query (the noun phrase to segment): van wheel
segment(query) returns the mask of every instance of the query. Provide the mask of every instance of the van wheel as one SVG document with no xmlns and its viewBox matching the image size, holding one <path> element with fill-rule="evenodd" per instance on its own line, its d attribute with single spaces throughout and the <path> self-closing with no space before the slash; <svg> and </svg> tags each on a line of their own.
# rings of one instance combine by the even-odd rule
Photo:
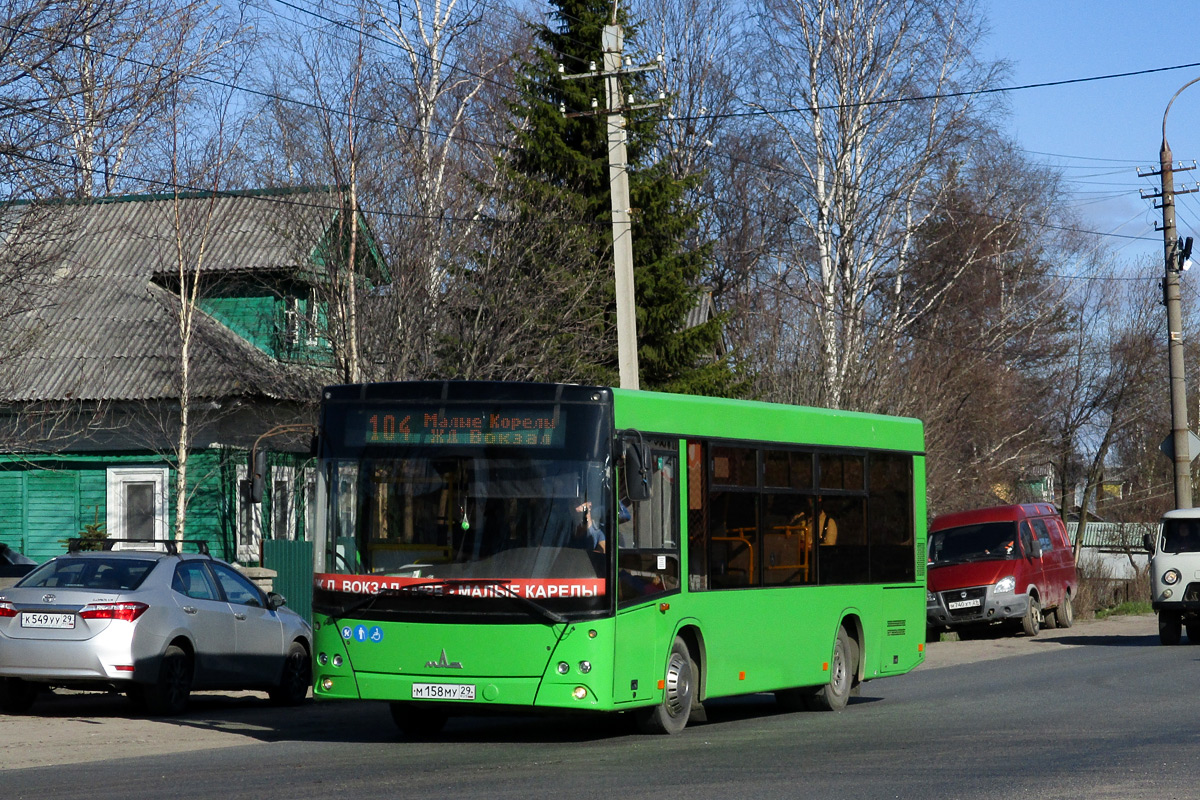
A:
<svg viewBox="0 0 1200 800">
<path fill-rule="evenodd" d="M 1181 620 L 1178 613 L 1170 611 L 1163 611 L 1159 613 L 1158 621 L 1160 641 L 1161 645 L 1172 646 L 1177 645 L 1181 643 L 1182 629 Z"/>
<path fill-rule="evenodd" d="M 667 662 L 663 698 L 659 704 L 638 710 L 636 719 L 640 730 L 644 733 L 661 734 L 677 734 L 687 726 L 695 696 L 697 670 L 685 643 L 678 636 L 674 642 Z"/>
<path fill-rule="evenodd" d="M 1041 617 L 1040 606 L 1035 596 L 1030 595 L 1026 614 L 1022 619 L 1021 626 L 1024 633 L 1030 637 L 1035 636 L 1039 633 Z"/>
<path fill-rule="evenodd" d="M 1071 595 L 1067 592 L 1054 614 L 1055 620 L 1058 628 L 1066 629 L 1072 627 L 1073 623 L 1073 605 Z"/>
<path fill-rule="evenodd" d="M 808 708 L 815 711 L 839 711 L 844 709 L 852 692 L 858 660 L 856 644 L 843 627 L 839 629 L 830 666 L 830 675 L 828 683 L 809 695 L 807 700 Z"/>
</svg>

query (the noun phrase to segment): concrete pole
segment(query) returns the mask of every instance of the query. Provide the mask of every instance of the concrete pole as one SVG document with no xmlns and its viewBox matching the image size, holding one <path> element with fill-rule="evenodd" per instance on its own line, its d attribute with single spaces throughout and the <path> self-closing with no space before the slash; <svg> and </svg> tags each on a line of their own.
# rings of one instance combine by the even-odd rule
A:
<svg viewBox="0 0 1200 800">
<path fill-rule="evenodd" d="M 632 250 L 631 222 L 626 145 L 626 124 L 623 112 L 624 102 L 619 76 L 622 65 L 623 29 L 615 24 L 605 26 L 602 38 L 604 69 L 606 75 L 607 121 L 617 321 L 619 381 L 621 389 L 639 389 L 635 301 Z"/>
<path fill-rule="evenodd" d="M 1167 308 L 1171 414 L 1174 474 L 1175 507 L 1181 509 L 1192 508 L 1191 461 L 1183 350 L 1178 254 L 1178 241 L 1175 216 L 1173 168 L 1173 156 L 1165 135 L 1165 118 L 1164 114 L 1164 134 L 1160 155 L 1161 195 L 1163 222 L 1165 273 L 1164 282 L 1164 301 Z"/>
<path fill-rule="evenodd" d="M 1162 120 L 1162 145 L 1160 151 L 1160 167 L 1163 220 L 1165 274 L 1163 287 L 1168 319 L 1168 338 L 1175 500 L 1176 509 L 1192 508 L 1191 462 L 1182 335 L 1182 320 L 1179 277 L 1178 244 L 1175 216 L 1173 165 L 1173 157 L 1166 135 L 1167 118 L 1172 104 L 1182 91 L 1198 82 L 1200 78 L 1195 78 L 1181 86 L 1167 104 Z"/>
</svg>

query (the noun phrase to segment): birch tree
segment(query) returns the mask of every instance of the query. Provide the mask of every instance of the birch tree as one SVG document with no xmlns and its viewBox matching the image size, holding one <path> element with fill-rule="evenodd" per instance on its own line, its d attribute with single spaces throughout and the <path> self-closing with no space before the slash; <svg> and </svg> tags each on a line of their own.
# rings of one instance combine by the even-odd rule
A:
<svg viewBox="0 0 1200 800">
<path fill-rule="evenodd" d="M 896 365 L 895 342 L 947 286 L 928 286 L 915 295 L 908 276 L 914 232 L 940 206 L 948 157 L 967 148 L 979 102 L 954 92 L 986 87 L 995 78 L 995 68 L 978 63 L 973 56 L 980 28 L 969 0 L 947 3 L 930 0 L 764 0 L 760 8 L 760 42 L 754 63 L 760 67 L 754 103 L 779 132 L 783 143 L 778 170 L 763 176 L 763 187 L 794 220 L 796 229 L 780 256 L 794 292 L 806 298 L 812 309 L 811 323 L 821 379 L 816 396 L 789 398 L 834 407 L 877 408 L 878 399 L 868 398 L 873 383 Z"/>
</svg>

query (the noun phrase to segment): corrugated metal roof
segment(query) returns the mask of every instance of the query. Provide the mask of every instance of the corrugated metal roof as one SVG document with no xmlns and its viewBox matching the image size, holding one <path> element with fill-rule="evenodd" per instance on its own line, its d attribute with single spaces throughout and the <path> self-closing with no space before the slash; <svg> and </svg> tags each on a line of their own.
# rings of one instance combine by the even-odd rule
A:
<svg viewBox="0 0 1200 800">
<path fill-rule="evenodd" d="M 145 400 L 178 397 L 179 297 L 153 283 L 152 276 L 178 274 L 181 260 L 186 271 L 221 273 L 311 269 L 309 256 L 337 211 L 331 194 L 309 193 L 172 198 L 150 197 L 22 208 L 27 224 L 19 229 L 7 217 L 0 252 L 0 270 L 15 272 L 19 267 L 38 276 L 31 300 L 14 315 L 0 319 L 0 336 L 23 343 L 17 357 L 0 361 L 0 399 L 16 402 L 68 400 Z M 198 312 L 192 350 L 192 395 L 198 397 L 257 395 L 282 398 L 311 391 L 310 372 L 276 362 L 212 318 Z"/>
<path fill-rule="evenodd" d="M 1117 523 L 1089 521 L 1085 527 L 1082 547 L 1119 551 L 1131 550 L 1144 552 L 1143 545 L 1144 534 L 1156 535 L 1157 531 L 1157 523 Z M 1068 539 L 1074 544 L 1079 526 L 1078 522 L 1067 522 Z"/>
</svg>

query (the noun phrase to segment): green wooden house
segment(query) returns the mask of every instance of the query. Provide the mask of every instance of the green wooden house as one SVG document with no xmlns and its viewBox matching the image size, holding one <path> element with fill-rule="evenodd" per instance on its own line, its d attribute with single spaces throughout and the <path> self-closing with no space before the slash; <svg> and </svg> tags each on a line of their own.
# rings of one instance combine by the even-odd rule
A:
<svg viewBox="0 0 1200 800">
<path fill-rule="evenodd" d="M 345 249 L 340 195 L 318 190 L 122 197 L 92 201 L 14 206 L 0 216 L 0 291 L 7 299 L 0 309 L 0 541 L 41 562 L 64 551 L 66 539 L 96 530 L 111 538 L 174 538 L 182 392 L 181 297 L 199 277 L 196 311 L 189 349 L 186 538 L 206 540 L 214 555 L 248 565 L 260 563 L 264 540 L 304 539 L 306 494 L 314 484 L 308 450 L 319 387 L 331 379 L 321 291 L 331 261 Z M 263 502 L 248 499 L 249 451 L 256 444 L 270 452 Z M 367 254 L 367 273 L 380 280 L 383 264 L 366 236 L 359 251 Z"/>
</svg>

